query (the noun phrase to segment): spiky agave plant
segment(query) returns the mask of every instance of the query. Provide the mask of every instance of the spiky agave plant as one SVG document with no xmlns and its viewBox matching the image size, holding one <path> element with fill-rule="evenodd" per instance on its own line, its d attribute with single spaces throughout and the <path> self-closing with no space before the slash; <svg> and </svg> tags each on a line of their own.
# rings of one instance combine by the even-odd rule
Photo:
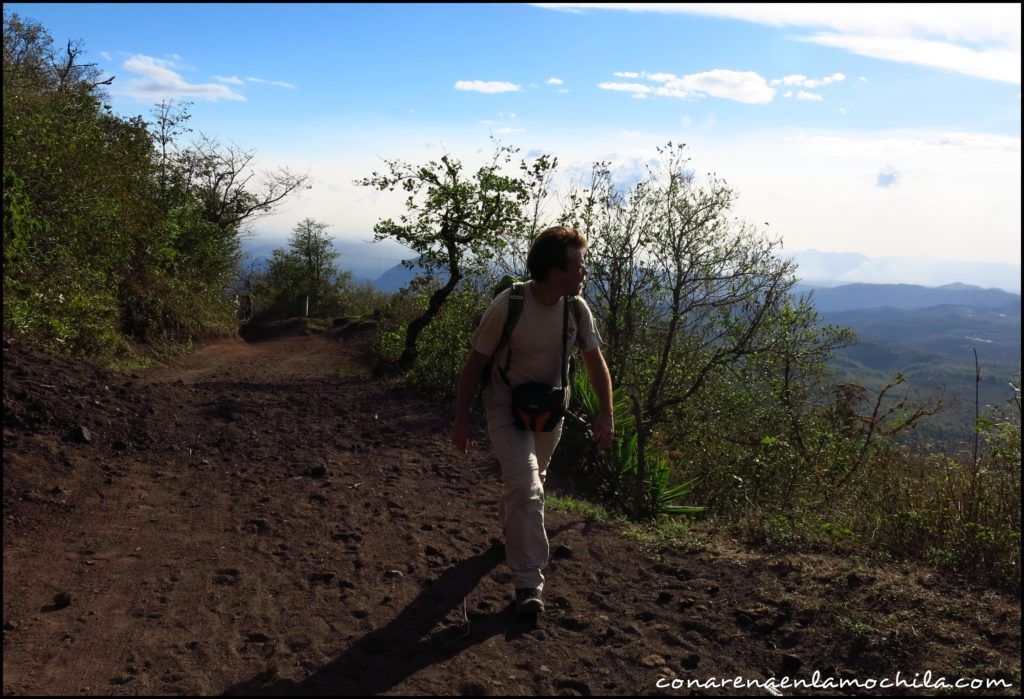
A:
<svg viewBox="0 0 1024 699">
<path fill-rule="evenodd" d="M 573 412 L 569 413 L 570 417 L 583 432 L 591 445 L 585 468 L 603 496 L 615 504 L 633 490 L 631 486 L 637 475 L 637 445 L 638 439 L 628 398 L 620 388 L 613 391 L 613 409 L 615 417 L 615 437 L 610 448 L 602 453 L 596 450 L 590 429 L 599 411 L 599 400 L 588 379 L 585 370 L 574 372 L 572 379 Z M 647 459 L 648 468 L 645 477 L 644 490 L 652 513 L 673 515 L 692 514 L 704 511 L 704 507 L 682 505 L 677 503 L 692 491 L 693 480 L 669 487 L 672 464 L 662 453 L 651 453 Z"/>
</svg>

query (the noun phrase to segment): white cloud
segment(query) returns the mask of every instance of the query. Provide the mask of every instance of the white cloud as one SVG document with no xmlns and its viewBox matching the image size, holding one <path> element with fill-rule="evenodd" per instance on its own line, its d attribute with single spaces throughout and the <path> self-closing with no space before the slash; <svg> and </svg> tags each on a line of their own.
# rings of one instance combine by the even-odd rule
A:
<svg viewBox="0 0 1024 699">
<path fill-rule="evenodd" d="M 742 72 L 719 69 L 685 76 L 680 82 L 688 89 L 695 90 L 706 93 L 712 96 L 750 104 L 758 104 L 771 102 L 776 91 L 768 86 L 764 78 L 756 73 L 749 71 Z"/>
<path fill-rule="evenodd" d="M 546 8 L 578 11 L 584 9 L 688 14 L 741 20 L 777 27 L 794 27 L 828 32 L 793 38 L 826 45 L 879 59 L 942 68 L 985 79 L 1020 84 L 1021 46 L 1021 5 L 1017 3 L 926 4 L 894 3 L 872 5 L 820 3 L 713 4 L 709 3 L 607 3 L 548 3 L 537 5 Z"/>
<path fill-rule="evenodd" d="M 641 73 L 640 77 L 660 84 L 656 86 L 634 83 L 605 82 L 598 84 L 599 89 L 632 92 L 635 98 L 641 99 L 651 95 L 688 99 L 702 97 L 707 95 L 752 104 L 771 102 L 775 92 L 758 73 L 716 69 L 707 72 L 691 74 L 680 77 L 670 73 Z"/>
<path fill-rule="evenodd" d="M 717 122 L 716 117 L 714 113 L 709 113 L 701 127 L 707 129 L 713 128 Z"/>
<path fill-rule="evenodd" d="M 245 101 L 245 97 L 225 86 L 212 83 L 190 84 L 173 69 L 178 67 L 173 61 L 156 58 L 140 54 L 129 56 L 122 65 L 125 70 L 143 76 L 127 82 L 124 92 L 138 100 L 150 102 L 162 99 L 191 98 L 215 102 L 221 100 Z"/>
<path fill-rule="evenodd" d="M 546 79 L 546 84 L 557 85 L 562 85 L 563 81 L 560 79 L 556 77 L 552 77 L 547 80 Z"/>
<path fill-rule="evenodd" d="M 494 130 L 495 133 L 503 134 L 514 133 L 526 132 L 526 129 L 522 128 L 505 127 L 501 127 Z"/>
<path fill-rule="evenodd" d="M 644 133 L 639 131 L 633 131 L 625 130 L 621 133 L 628 138 L 635 138 L 640 136 Z"/>
<path fill-rule="evenodd" d="M 842 115 L 846 115 L 847 113 L 847 109 L 843 107 L 839 107 L 837 111 Z"/>
<path fill-rule="evenodd" d="M 103 59 L 108 61 L 112 60 L 112 57 L 110 53 L 105 51 L 100 51 L 100 55 Z"/>
<path fill-rule="evenodd" d="M 557 91 L 560 93 L 567 93 L 570 91 L 566 88 L 562 88 Z"/>
<path fill-rule="evenodd" d="M 240 86 L 245 84 L 243 80 L 235 76 L 225 76 L 213 75 L 212 78 L 216 81 Z"/>
<path fill-rule="evenodd" d="M 641 74 L 636 72 L 615 72 L 612 76 L 629 79 L 635 79 L 641 77 Z"/>
<path fill-rule="evenodd" d="M 692 124 L 692 119 L 688 116 L 683 116 L 680 121 L 683 128 L 687 129 L 691 128 Z"/>
<path fill-rule="evenodd" d="M 247 77 L 245 81 L 261 84 L 265 84 L 282 87 L 289 89 L 296 89 L 295 85 L 290 83 L 279 81 L 272 81 L 254 77 Z"/>
<path fill-rule="evenodd" d="M 810 93 L 802 90 L 798 92 L 797 97 L 798 100 L 807 101 L 821 101 L 824 99 L 820 94 Z"/>
<path fill-rule="evenodd" d="M 837 73 L 817 80 L 813 79 L 809 79 L 805 76 L 800 74 L 796 74 L 776 79 L 770 81 L 771 86 L 781 84 L 788 86 L 797 86 L 811 88 L 816 88 L 821 86 L 843 81 L 846 76 L 841 73 Z"/>
<path fill-rule="evenodd" d="M 606 82 L 598 84 L 598 87 L 603 90 L 622 91 L 638 93 L 649 93 L 653 89 L 648 86 L 637 83 L 627 83 Z"/>
<path fill-rule="evenodd" d="M 494 81 L 488 82 L 476 80 L 470 81 L 460 80 L 455 83 L 455 90 L 482 92 L 480 93 L 490 94 L 520 91 L 522 86 L 508 82 Z"/>
<path fill-rule="evenodd" d="M 784 98 L 788 98 L 792 96 L 793 95 L 793 91 L 791 90 L 787 91 L 783 94 L 783 96 Z"/>
</svg>

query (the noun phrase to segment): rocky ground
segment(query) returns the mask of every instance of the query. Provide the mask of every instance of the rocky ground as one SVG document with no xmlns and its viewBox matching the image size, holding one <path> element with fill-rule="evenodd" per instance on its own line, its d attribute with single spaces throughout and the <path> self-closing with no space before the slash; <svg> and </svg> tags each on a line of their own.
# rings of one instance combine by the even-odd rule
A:
<svg viewBox="0 0 1024 699">
<path fill-rule="evenodd" d="M 372 328 L 356 324 L 306 336 L 300 324 L 262 333 L 260 342 L 221 341 L 151 369 L 120 375 L 53 357 L 7 339 L 4 346 L 3 694 L 770 694 L 765 688 L 686 688 L 686 680 L 791 678 L 871 681 L 933 677 L 1006 680 L 1002 694 L 1020 694 L 1020 598 L 983 590 L 922 567 L 841 556 L 772 553 L 715 533 L 712 521 L 695 525 L 705 545 L 651 559 L 615 525 L 548 510 L 547 523 L 553 551 L 545 594 L 549 611 L 536 622 L 517 618 L 510 605 L 511 584 L 496 537 L 497 470 L 481 428 L 481 450 L 460 458 L 448 442 L 452 406 L 393 389 L 370 377 L 366 352 Z M 782 694 L 945 694 L 922 686 L 893 690 L 782 689 Z"/>
</svg>

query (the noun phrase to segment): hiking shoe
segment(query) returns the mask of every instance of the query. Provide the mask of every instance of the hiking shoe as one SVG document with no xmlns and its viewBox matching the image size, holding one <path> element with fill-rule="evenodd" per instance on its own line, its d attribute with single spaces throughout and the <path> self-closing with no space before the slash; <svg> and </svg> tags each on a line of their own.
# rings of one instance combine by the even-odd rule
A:
<svg viewBox="0 0 1024 699">
<path fill-rule="evenodd" d="M 544 611 L 544 604 L 542 600 L 540 590 L 536 588 L 517 588 L 515 591 L 516 599 L 515 608 L 517 613 L 536 616 Z"/>
</svg>

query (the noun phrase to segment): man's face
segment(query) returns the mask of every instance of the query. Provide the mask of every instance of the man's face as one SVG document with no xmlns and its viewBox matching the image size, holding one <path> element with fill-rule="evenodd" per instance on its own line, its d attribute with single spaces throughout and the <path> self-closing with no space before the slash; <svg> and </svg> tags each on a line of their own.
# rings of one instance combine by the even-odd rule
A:
<svg viewBox="0 0 1024 699">
<path fill-rule="evenodd" d="M 562 275 L 562 288 L 564 293 L 570 295 L 576 295 L 581 294 L 586 277 L 587 271 L 585 265 L 585 258 L 586 252 L 580 249 L 570 247 L 567 251 L 567 259 L 566 268 Z"/>
</svg>

